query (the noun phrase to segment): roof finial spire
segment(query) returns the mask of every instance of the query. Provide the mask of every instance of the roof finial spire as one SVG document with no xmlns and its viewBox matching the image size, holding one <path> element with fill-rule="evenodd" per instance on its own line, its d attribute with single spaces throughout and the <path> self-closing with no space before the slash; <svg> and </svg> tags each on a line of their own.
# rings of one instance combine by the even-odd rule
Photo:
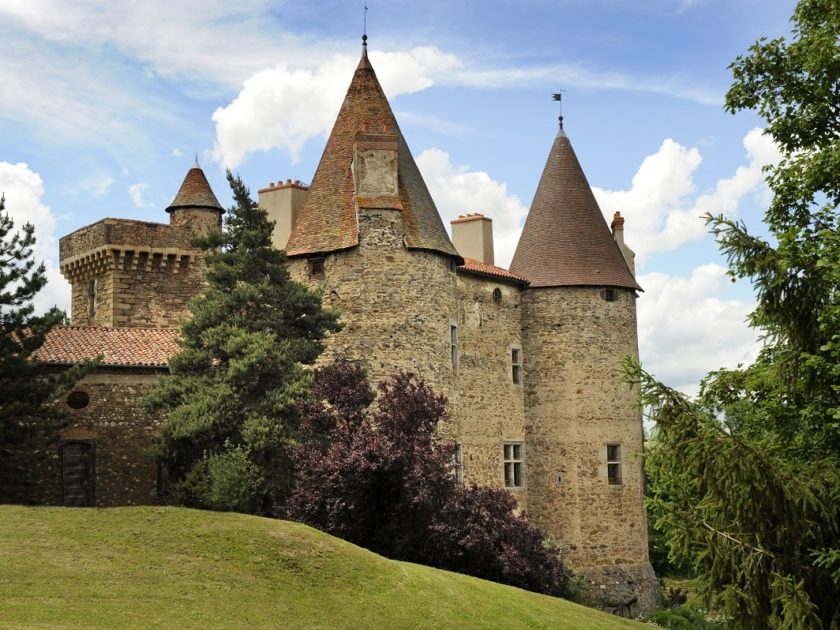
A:
<svg viewBox="0 0 840 630">
<path fill-rule="evenodd" d="M 562 110 L 562 93 L 566 90 L 559 90 L 559 93 L 552 94 L 552 98 L 560 104 L 559 124 L 560 130 L 563 130 L 563 126 L 564 118 Z"/>
<path fill-rule="evenodd" d="M 363 14 L 364 18 L 363 25 L 363 34 L 362 38 L 363 46 L 366 50 L 367 43 L 366 24 L 366 20 L 368 8 L 366 2 L 363 3 L 364 8 L 364 12 Z"/>
<path fill-rule="evenodd" d="M 195 161 L 193 167 L 194 168 L 201 168 L 199 163 L 197 151 L 196 150 L 195 157 Z"/>
</svg>

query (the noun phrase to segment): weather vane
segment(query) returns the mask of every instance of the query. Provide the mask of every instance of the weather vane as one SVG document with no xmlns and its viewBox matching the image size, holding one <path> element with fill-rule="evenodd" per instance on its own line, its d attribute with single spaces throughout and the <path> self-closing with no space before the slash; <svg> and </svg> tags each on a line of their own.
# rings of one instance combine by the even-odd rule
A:
<svg viewBox="0 0 840 630">
<path fill-rule="evenodd" d="M 368 8 L 366 2 L 363 3 L 364 9 L 364 14 L 363 12 L 364 17 L 363 26 L 363 42 L 365 46 L 367 41 L 366 28 L 366 20 Z"/>
<path fill-rule="evenodd" d="M 559 90 L 559 92 L 552 94 L 552 99 L 560 104 L 560 111 L 559 120 L 560 128 L 563 129 L 563 121 L 564 119 L 562 111 L 562 94 L 566 90 Z"/>
</svg>

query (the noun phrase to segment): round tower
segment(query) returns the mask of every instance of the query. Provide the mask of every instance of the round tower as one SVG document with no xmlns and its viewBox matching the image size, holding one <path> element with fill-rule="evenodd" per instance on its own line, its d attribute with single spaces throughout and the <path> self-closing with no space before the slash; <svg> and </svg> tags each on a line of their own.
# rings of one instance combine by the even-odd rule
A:
<svg viewBox="0 0 840 630">
<path fill-rule="evenodd" d="M 636 304 L 638 285 L 599 208 L 562 125 L 551 150 L 511 265 L 511 272 L 528 278 L 531 286 L 524 292 L 522 317 L 525 401 L 525 437 L 527 468 L 527 501 L 529 518 L 561 545 L 571 566 L 586 578 L 589 592 L 606 608 L 649 614 L 657 603 L 659 587 L 648 558 L 647 524 L 643 496 L 643 437 L 641 413 L 636 405 L 636 391 L 620 381 L 620 362 L 624 356 L 638 357 Z"/>
<path fill-rule="evenodd" d="M 196 156 L 196 161 L 188 172 L 171 204 L 166 208 L 166 212 L 170 214 L 170 225 L 190 226 L 193 232 L 202 233 L 211 228 L 217 228 L 221 226 L 223 209 L 211 188 L 200 166 Z"/>
</svg>

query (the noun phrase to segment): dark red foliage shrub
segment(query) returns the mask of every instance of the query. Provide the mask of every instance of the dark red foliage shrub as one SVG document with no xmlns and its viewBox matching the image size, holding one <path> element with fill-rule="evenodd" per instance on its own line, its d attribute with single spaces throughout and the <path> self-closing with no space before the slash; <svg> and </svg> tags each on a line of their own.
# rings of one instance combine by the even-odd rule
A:
<svg viewBox="0 0 840 630">
<path fill-rule="evenodd" d="M 564 595 L 571 574 L 559 559 L 556 547 L 544 543 L 545 537 L 522 516 L 515 516 L 516 500 L 505 490 L 457 484 L 452 473 L 453 445 L 442 442 L 435 429 L 446 412 L 446 398 L 437 394 L 416 375 L 401 372 L 379 385 L 380 395 L 374 409 L 370 407 L 375 398 L 361 368 L 339 362 L 318 371 L 311 398 L 301 403 L 300 442 L 292 454 L 299 476 L 287 506 L 287 516 L 389 557 L 434 566 L 553 595 Z"/>
</svg>

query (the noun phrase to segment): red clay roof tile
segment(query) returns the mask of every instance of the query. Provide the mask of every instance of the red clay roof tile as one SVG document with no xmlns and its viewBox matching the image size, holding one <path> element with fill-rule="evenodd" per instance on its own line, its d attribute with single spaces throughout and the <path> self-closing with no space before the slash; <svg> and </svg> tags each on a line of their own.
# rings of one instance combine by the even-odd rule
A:
<svg viewBox="0 0 840 630">
<path fill-rule="evenodd" d="M 528 284 L 528 280 L 524 277 L 513 273 L 503 268 L 474 259 L 468 258 L 464 258 L 464 264 L 458 267 L 458 271 L 476 274 L 484 276 L 489 276 L 507 280 L 512 280 L 522 284 Z"/>
<path fill-rule="evenodd" d="M 167 212 L 180 208 L 194 207 L 215 209 L 223 213 L 223 209 L 211 188 L 201 168 L 196 164 L 187 173 L 178 192 L 169 207 L 165 208 Z"/>
<path fill-rule="evenodd" d="M 53 329 L 47 337 L 45 342 L 36 353 L 36 358 L 46 363 L 67 365 L 93 359 L 101 355 L 100 365 L 105 366 L 166 367 L 171 356 L 182 350 L 177 342 L 181 334 L 178 329 L 123 328 L 61 326 Z"/>
</svg>

